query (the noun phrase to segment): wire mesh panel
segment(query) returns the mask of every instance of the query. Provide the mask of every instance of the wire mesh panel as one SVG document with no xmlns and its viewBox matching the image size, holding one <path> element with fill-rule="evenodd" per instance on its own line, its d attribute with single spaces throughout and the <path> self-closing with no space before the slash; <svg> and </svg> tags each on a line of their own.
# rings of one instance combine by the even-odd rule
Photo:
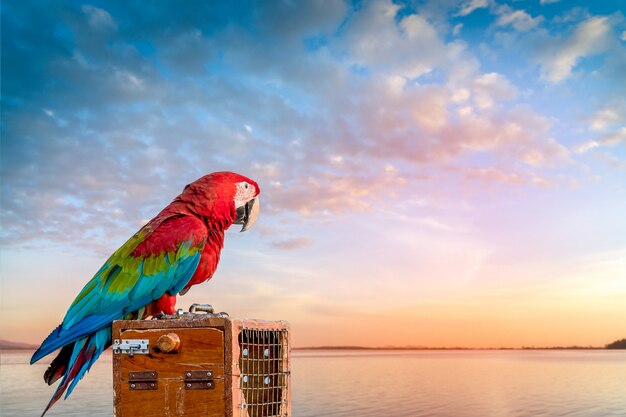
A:
<svg viewBox="0 0 626 417">
<path fill-rule="evenodd" d="M 239 381 L 240 399 L 239 409 L 241 417 L 287 417 L 287 396 L 289 370 L 288 345 L 287 329 L 259 329 L 243 327 L 238 339 L 241 354 L 239 361 L 241 376 Z"/>
</svg>

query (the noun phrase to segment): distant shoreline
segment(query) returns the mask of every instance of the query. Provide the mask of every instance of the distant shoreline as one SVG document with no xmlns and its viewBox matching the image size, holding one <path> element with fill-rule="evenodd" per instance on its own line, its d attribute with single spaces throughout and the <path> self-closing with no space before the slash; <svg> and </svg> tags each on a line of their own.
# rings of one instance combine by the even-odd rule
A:
<svg viewBox="0 0 626 417">
<path fill-rule="evenodd" d="M 0 340 L 0 350 L 35 350 L 39 347 L 38 346 L 25 343 L 8 341 L 6 340 Z"/>
</svg>

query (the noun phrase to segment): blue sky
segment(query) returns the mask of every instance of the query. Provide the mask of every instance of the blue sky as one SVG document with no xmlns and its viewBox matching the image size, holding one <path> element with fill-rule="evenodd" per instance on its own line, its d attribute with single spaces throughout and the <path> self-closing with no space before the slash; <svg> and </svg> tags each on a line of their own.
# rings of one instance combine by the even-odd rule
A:
<svg viewBox="0 0 626 417">
<path fill-rule="evenodd" d="M 178 306 L 207 301 L 238 316 L 290 319 L 298 344 L 381 344 L 368 338 L 363 323 L 386 319 L 417 331 L 409 336 L 389 330 L 389 344 L 457 345 L 600 344 L 622 336 L 626 312 L 618 301 L 624 299 L 626 212 L 626 25 L 623 2 L 473 0 L 398 2 L 382 1 L 365 2 L 319 1 L 291 2 L 88 2 L 4 1 L 2 7 L 1 248 L 2 301 L 1 338 L 39 341 L 61 319 L 68 304 L 105 258 L 182 190 L 184 185 L 209 172 L 229 169 L 253 177 L 262 187 L 262 218 L 248 234 L 228 233 L 223 259 L 214 280 L 181 299 Z M 24 308 L 45 311 L 45 316 L 23 316 Z M 561 326 L 576 317 L 588 327 Z"/>
</svg>

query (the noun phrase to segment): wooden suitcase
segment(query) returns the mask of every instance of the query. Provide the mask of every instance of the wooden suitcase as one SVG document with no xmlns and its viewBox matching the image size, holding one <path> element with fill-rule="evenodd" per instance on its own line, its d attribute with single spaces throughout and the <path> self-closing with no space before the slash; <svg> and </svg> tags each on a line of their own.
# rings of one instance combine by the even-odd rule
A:
<svg viewBox="0 0 626 417">
<path fill-rule="evenodd" d="M 171 417 L 175 416 L 230 417 L 282 417 L 291 415 L 289 330 L 286 322 L 232 319 L 223 314 L 210 314 L 180 313 L 165 319 L 134 321 L 117 321 L 113 323 L 114 415 L 118 417 Z"/>
</svg>

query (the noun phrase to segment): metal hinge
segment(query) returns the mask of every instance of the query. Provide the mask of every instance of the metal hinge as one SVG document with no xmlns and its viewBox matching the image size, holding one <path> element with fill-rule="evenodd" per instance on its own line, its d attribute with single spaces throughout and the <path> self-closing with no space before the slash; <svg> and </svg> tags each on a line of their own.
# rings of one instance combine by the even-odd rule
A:
<svg viewBox="0 0 626 417">
<path fill-rule="evenodd" d="M 129 382 L 129 388 L 132 390 L 158 390 L 158 383 L 157 381 L 158 375 L 156 371 L 147 371 L 145 372 L 129 372 L 128 376 Z"/>
<path fill-rule="evenodd" d="M 195 370 L 193 371 L 186 371 L 184 374 L 184 385 L 185 389 L 192 390 L 203 390 L 214 389 L 215 385 L 213 379 L 213 375 L 212 371 L 208 370 Z"/>
<path fill-rule="evenodd" d="M 124 339 L 122 340 L 115 339 L 112 346 L 114 354 L 127 354 L 132 357 L 135 354 L 149 354 L 149 344 L 148 340 L 129 339 L 129 340 Z"/>
</svg>

